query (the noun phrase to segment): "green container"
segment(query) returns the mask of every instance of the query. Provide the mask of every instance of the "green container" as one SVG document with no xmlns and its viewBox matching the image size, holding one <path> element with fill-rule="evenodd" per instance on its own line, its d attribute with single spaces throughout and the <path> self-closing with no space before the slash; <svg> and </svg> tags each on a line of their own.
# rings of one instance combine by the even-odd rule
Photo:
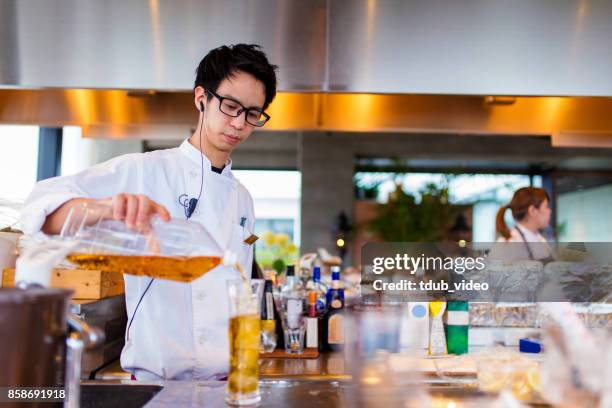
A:
<svg viewBox="0 0 612 408">
<path fill-rule="evenodd" d="M 464 354 L 468 352 L 469 313 L 469 302 L 463 301 L 447 301 L 446 324 L 445 328 L 446 333 L 447 349 L 449 354 Z"/>
</svg>

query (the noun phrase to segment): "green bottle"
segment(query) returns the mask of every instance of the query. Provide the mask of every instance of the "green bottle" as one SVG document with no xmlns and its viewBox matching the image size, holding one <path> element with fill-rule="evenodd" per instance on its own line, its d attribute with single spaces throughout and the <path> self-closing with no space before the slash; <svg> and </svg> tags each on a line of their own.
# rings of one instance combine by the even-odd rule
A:
<svg viewBox="0 0 612 408">
<path fill-rule="evenodd" d="M 469 310 L 469 302 L 465 301 L 447 301 L 446 329 L 447 350 L 449 354 L 463 354 L 468 353 Z"/>
</svg>

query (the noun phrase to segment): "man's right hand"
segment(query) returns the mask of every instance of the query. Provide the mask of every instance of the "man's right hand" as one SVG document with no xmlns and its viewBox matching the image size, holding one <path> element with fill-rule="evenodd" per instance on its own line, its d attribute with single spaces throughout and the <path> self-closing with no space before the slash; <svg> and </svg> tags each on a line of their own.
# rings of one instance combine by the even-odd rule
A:
<svg viewBox="0 0 612 408">
<path fill-rule="evenodd" d="M 166 208 L 144 195 L 121 193 L 113 197 L 101 200 L 85 198 L 76 198 L 68 201 L 46 217 L 42 230 L 45 234 L 59 234 L 64 223 L 71 209 L 85 203 L 97 203 L 106 205 L 113 210 L 103 216 L 106 218 L 124 221 L 127 227 L 134 230 L 145 233 L 149 231 L 151 217 L 158 214 L 163 221 L 170 221 L 170 214 Z"/>
<path fill-rule="evenodd" d="M 151 217 L 158 214 L 163 221 L 170 221 L 170 215 L 167 209 L 163 206 L 152 200 L 146 195 L 131 194 L 125 193 L 121 193 L 109 199 L 103 201 L 103 203 L 112 205 L 112 219 L 124 221 L 128 228 L 145 232 L 149 230 Z"/>
</svg>

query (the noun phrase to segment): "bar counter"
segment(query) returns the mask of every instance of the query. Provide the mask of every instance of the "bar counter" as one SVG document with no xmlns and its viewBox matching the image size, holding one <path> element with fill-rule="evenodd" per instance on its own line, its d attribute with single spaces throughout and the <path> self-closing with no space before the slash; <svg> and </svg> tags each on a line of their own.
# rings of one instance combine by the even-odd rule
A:
<svg viewBox="0 0 612 408">
<path fill-rule="evenodd" d="M 401 387 L 354 387 L 350 382 L 336 381 L 276 380 L 260 380 L 260 388 L 262 399 L 259 406 L 272 407 L 381 407 L 449 407 L 453 406 L 486 407 L 492 406 L 495 399 L 472 389 L 454 387 L 424 386 L 424 399 L 420 399 L 412 384 Z M 122 380 L 118 381 L 88 381 L 82 383 L 82 406 L 120 406 L 127 407 L 126 401 L 130 401 L 131 389 L 145 388 L 160 389 L 148 403 L 144 407 L 174 407 L 178 408 L 205 407 L 228 407 L 224 399 L 226 382 L 167 381 L 149 382 Z M 108 394 L 101 402 L 98 396 Z M 89 399 L 88 395 L 98 397 Z M 108 388 L 108 392 L 102 389 Z"/>
<path fill-rule="evenodd" d="M 344 354 L 340 353 L 322 353 L 315 359 L 263 358 L 260 365 L 260 387 L 262 400 L 259 406 L 272 407 L 311 407 L 315 406 L 328 407 L 380 406 L 391 407 L 440 407 L 455 406 L 484 407 L 493 405 L 494 398 L 472 388 L 452 386 L 435 377 L 425 378 L 419 383 L 413 383 L 391 386 L 379 385 L 375 387 L 362 386 L 356 387 L 350 380 Z M 226 382 L 210 381 L 132 381 L 128 379 L 110 380 L 112 369 L 110 368 L 95 377 L 108 379 L 82 382 L 84 399 L 107 394 L 114 394 L 118 400 L 129 398 L 130 391 L 138 389 L 158 391 L 151 400 L 147 402 L 146 407 L 228 407 L 224 399 Z M 126 378 L 127 372 L 114 378 Z M 419 396 L 418 388 L 425 391 Z"/>
</svg>

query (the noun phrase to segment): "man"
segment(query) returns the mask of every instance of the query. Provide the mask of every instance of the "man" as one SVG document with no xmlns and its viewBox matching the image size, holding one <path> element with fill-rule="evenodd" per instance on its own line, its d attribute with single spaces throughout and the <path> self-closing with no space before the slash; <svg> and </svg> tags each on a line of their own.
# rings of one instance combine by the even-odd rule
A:
<svg viewBox="0 0 612 408">
<path fill-rule="evenodd" d="M 22 221 L 26 234 L 58 234 L 71 208 L 87 202 L 99 202 L 111 205 L 113 218 L 136 230 L 146 228 L 151 216 L 158 215 L 164 220 L 177 217 L 200 223 L 216 242 L 210 244 L 236 253 L 241 264 L 250 267 L 253 257 L 252 246 L 245 241 L 253 232 L 254 216 L 252 199 L 248 191 L 232 176 L 230 156 L 233 150 L 250 136 L 254 127 L 263 126 L 270 117 L 264 112 L 276 95 L 276 66 L 270 64 L 265 54 L 255 45 L 238 44 L 233 46 L 223 46 L 209 52 L 198 65 L 194 89 L 194 105 L 199 112 L 198 126 L 190 138 L 174 149 L 121 156 L 72 176 L 49 179 L 37 184 L 22 210 Z M 228 335 L 228 305 L 226 281 L 236 277 L 236 271 L 228 267 L 221 266 L 189 284 L 124 275 L 128 321 L 125 344 L 121 357 L 121 366 L 139 379 L 212 379 L 221 377 L 227 372 L 229 356 Z"/>
</svg>

